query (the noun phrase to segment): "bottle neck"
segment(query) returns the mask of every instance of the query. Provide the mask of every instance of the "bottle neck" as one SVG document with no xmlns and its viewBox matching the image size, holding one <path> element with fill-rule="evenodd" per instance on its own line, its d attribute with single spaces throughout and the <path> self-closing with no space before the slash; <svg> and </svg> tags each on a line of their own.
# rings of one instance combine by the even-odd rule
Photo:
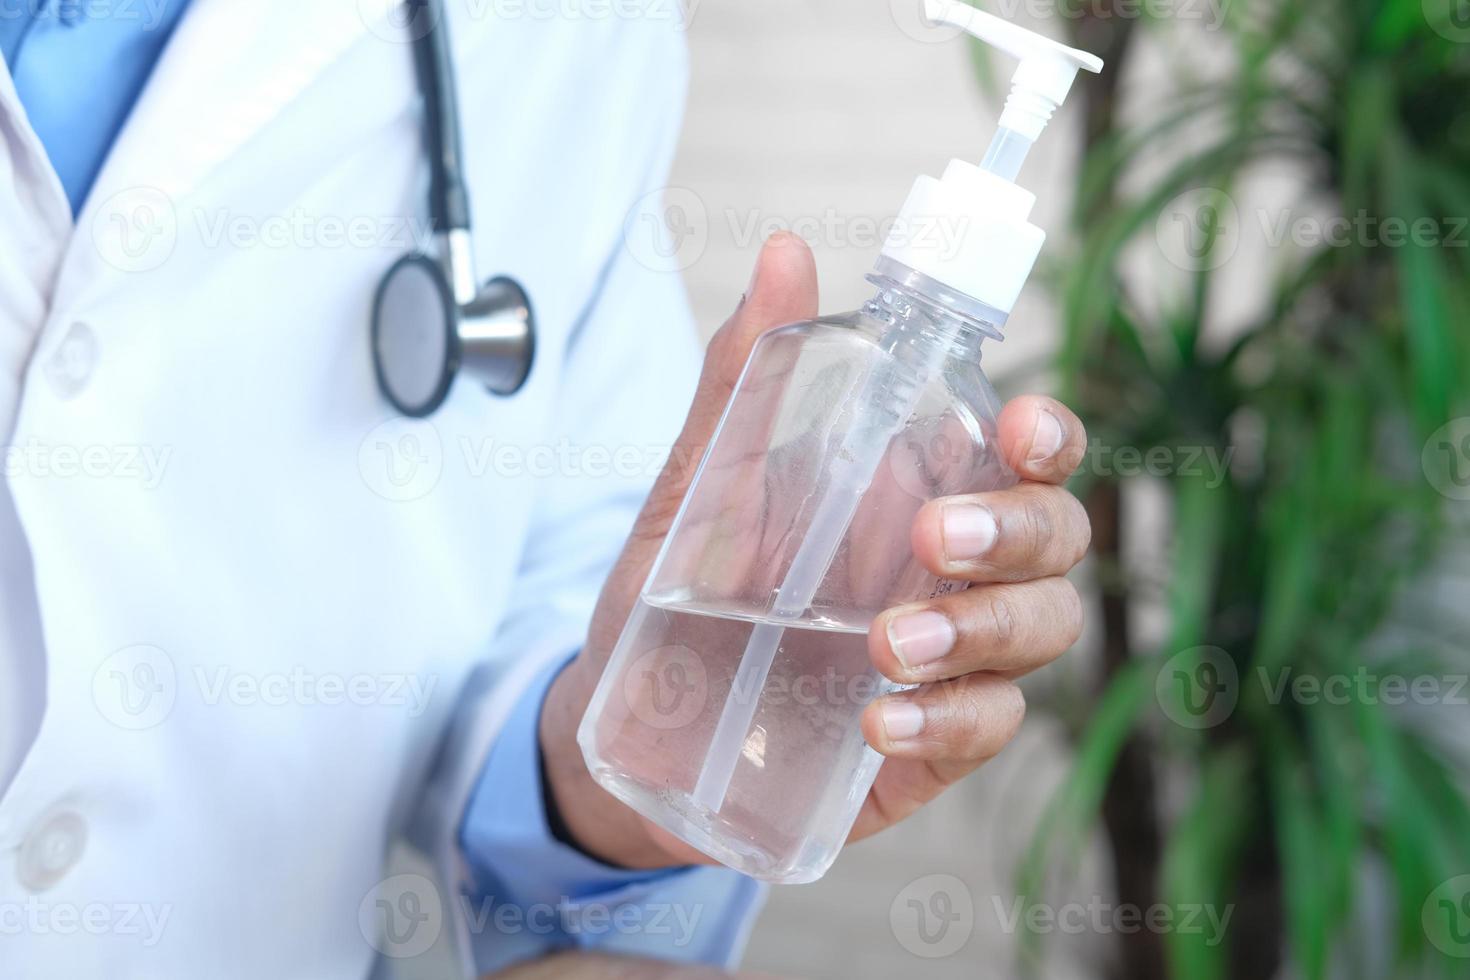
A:
<svg viewBox="0 0 1470 980">
<path fill-rule="evenodd" d="M 900 343 L 926 347 L 937 344 L 946 347 L 950 356 L 979 359 L 981 346 L 985 339 L 1002 340 L 1006 314 L 978 301 L 948 289 L 938 282 L 893 259 L 882 257 L 867 278 L 879 290 L 864 306 L 864 312 L 884 325 L 882 344 L 889 346 Z"/>
</svg>

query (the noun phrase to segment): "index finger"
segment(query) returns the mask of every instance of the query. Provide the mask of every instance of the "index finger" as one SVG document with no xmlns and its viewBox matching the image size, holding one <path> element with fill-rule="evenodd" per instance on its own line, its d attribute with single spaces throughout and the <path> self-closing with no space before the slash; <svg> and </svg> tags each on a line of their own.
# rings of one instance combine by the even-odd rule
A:
<svg viewBox="0 0 1470 980">
<path fill-rule="evenodd" d="M 1019 397 L 1006 404 L 998 420 L 999 447 L 1003 457 L 1022 480 L 1055 484 L 1062 484 L 1080 464 L 1086 453 L 1087 439 L 1084 425 L 1073 412 L 1057 401 L 1048 397 L 1027 395 Z"/>
</svg>

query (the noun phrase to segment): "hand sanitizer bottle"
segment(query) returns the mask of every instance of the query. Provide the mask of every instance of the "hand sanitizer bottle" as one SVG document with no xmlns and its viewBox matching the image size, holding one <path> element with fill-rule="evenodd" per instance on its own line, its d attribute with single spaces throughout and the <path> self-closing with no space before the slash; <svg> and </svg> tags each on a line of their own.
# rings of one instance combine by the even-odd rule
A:
<svg viewBox="0 0 1470 980">
<path fill-rule="evenodd" d="M 997 339 L 1042 247 L 1045 233 L 1027 221 L 1035 198 L 1013 182 L 1028 151 L 1082 69 L 1098 72 L 1102 61 L 953 0 L 928 0 L 925 14 L 996 46 L 1021 62 L 995 136 L 981 166 L 952 160 L 941 179 L 919 177 L 869 279 L 877 291 L 861 310 L 771 330 L 758 341 L 579 728 L 579 741 L 592 775 L 617 798 L 712 857 L 747 875 L 778 882 L 811 882 L 823 874 L 841 849 L 882 761 L 860 734 L 859 716 L 869 701 L 895 688 L 870 663 L 865 635 L 874 616 L 889 606 L 943 594 L 964 585 L 936 579 L 914 560 L 908 540 L 912 520 L 924 502 L 941 496 L 1007 487 L 1016 480 L 995 449 L 998 400 L 979 366 L 982 342 Z"/>
</svg>

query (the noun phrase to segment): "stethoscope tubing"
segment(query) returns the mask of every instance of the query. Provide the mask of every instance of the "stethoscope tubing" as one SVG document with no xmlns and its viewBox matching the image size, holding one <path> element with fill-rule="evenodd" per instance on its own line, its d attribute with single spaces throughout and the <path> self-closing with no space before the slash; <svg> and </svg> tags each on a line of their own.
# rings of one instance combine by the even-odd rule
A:
<svg viewBox="0 0 1470 980">
<path fill-rule="evenodd" d="M 413 43 L 416 72 L 424 103 L 424 142 L 430 169 L 430 214 L 432 230 L 437 234 L 470 229 L 470 213 L 464 169 L 457 88 L 454 73 L 447 17 L 442 0 L 410 0 L 414 3 L 424 5 L 429 22 L 428 29 L 416 33 Z"/>
</svg>

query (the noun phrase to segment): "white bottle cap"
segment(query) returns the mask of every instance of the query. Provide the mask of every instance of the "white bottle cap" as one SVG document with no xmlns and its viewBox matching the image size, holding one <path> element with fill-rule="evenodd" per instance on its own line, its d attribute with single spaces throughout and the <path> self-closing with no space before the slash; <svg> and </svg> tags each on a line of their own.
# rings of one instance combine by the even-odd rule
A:
<svg viewBox="0 0 1470 980">
<path fill-rule="evenodd" d="M 1094 55 L 1071 48 L 954 0 L 925 0 L 925 16 L 933 22 L 958 27 L 1020 60 L 995 138 L 981 166 L 952 160 L 940 181 L 924 175 L 918 178 L 882 251 L 883 255 L 1008 315 L 1035 264 L 1045 238 L 1044 232 L 1028 221 L 1036 196 L 1012 182 L 1029 149 L 1069 91 L 1079 69 L 1100 72 L 1103 62 Z"/>
<path fill-rule="evenodd" d="M 952 160 L 939 181 L 926 175 L 918 177 L 882 250 L 883 255 L 999 311 L 1008 315 L 1032 270 L 1046 237 L 1044 231 L 1028 221 L 1035 195 L 966 161 Z"/>
</svg>

